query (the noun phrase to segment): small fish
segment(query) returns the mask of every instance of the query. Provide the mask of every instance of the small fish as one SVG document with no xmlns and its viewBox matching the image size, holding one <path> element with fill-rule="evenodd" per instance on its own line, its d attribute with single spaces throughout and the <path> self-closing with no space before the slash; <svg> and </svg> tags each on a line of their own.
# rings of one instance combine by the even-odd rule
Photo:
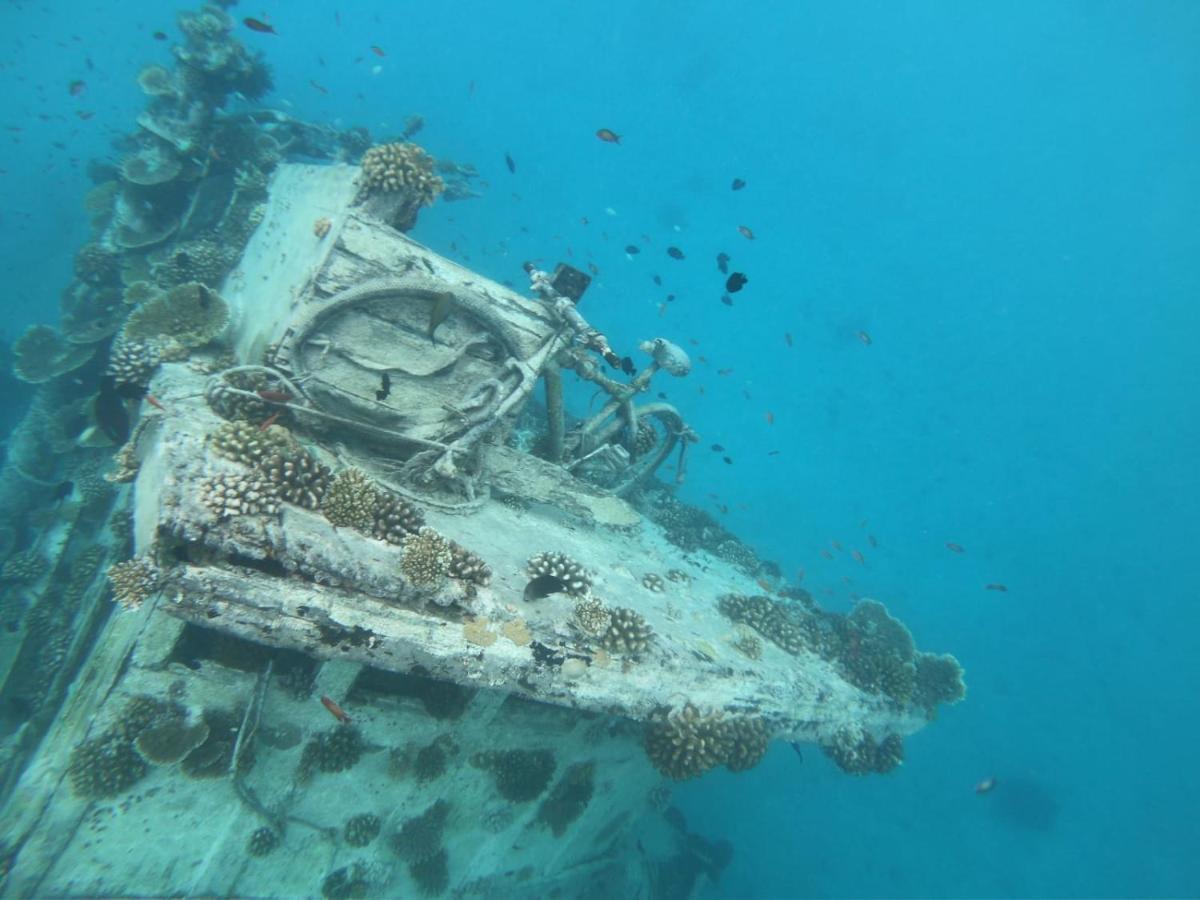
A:
<svg viewBox="0 0 1200 900">
<path fill-rule="evenodd" d="M 351 718 L 334 700 L 327 696 L 321 696 L 321 702 L 328 711 L 342 724 L 351 724 Z"/>
<path fill-rule="evenodd" d="M 93 403 L 93 414 L 100 430 L 116 444 L 123 444 L 128 439 L 130 432 L 129 414 L 118 390 L 113 376 L 105 376 L 101 381 L 100 389 Z"/>
<path fill-rule="evenodd" d="M 840 542 L 840 541 L 836 539 L 832 539 L 830 542 L 832 548 L 840 553 L 843 549 L 843 547 Z"/>
<path fill-rule="evenodd" d="M 665 400 L 669 399 L 666 392 L 661 391 L 656 394 L 658 399 Z"/>
<path fill-rule="evenodd" d="M 871 336 L 866 331 L 860 330 L 856 333 L 858 338 L 864 345 L 869 346 L 873 343 Z"/>
<path fill-rule="evenodd" d="M 803 583 L 806 575 L 806 570 L 802 567 L 798 567 L 796 574 L 796 578 L 797 584 Z"/>
<path fill-rule="evenodd" d="M 726 464 L 731 465 L 733 464 L 733 460 L 728 456 L 723 456 L 723 460 Z"/>
<path fill-rule="evenodd" d="M 872 534 L 868 534 L 867 537 L 869 543 L 872 548 L 876 548 L 879 546 L 876 537 Z"/>
<path fill-rule="evenodd" d="M 281 413 L 277 411 L 271 415 L 261 423 L 258 429 L 260 432 L 264 432 L 270 428 L 278 419 Z"/>
<path fill-rule="evenodd" d="M 985 794 L 993 790 L 997 785 L 997 779 L 993 777 L 987 777 L 976 784 L 974 788 L 974 792 L 980 795 Z"/>
<path fill-rule="evenodd" d="M 730 260 L 730 256 L 723 252 L 717 254 L 717 267 L 722 274 L 728 274 L 728 264 Z"/>
<path fill-rule="evenodd" d="M 773 590 L 774 587 L 771 582 L 764 578 L 756 578 L 756 584 L 762 589 L 769 592 Z"/>
<path fill-rule="evenodd" d="M 309 82 L 312 87 L 318 91 L 323 94 L 329 94 L 329 89 L 314 80 L 310 80 Z"/>
<path fill-rule="evenodd" d="M 599 275 L 600 271 L 598 267 L 592 262 L 588 262 L 587 267 L 592 275 Z"/>
<path fill-rule="evenodd" d="M 631 357 L 626 356 L 621 359 L 621 371 L 627 375 L 632 375 L 636 374 L 637 369 Z"/>
<path fill-rule="evenodd" d="M 768 425 L 773 425 L 775 421 L 775 417 L 772 411 L 768 410 L 765 414 L 765 418 Z"/>
<path fill-rule="evenodd" d="M 72 96 L 77 96 L 84 92 L 86 88 L 86 83 L 82 80 L 74 80 L 69 83 L 68 87 L 69 95 Z"/>
<path fill-rule="evenodd" d="M 385 57 L 386 55 L 385 51 L 380 47 L 375 45 L 371 45 L 369 49 L 373 53 L 379 57 Z"/>
<path fill-rule="evenodd" d="M 793 347 L 794 343 L 793 338 L 790 332 L 785 332 L 784 337 L 786 344 L 789 348 Z"/>
<path fill-rule="evenodd" d="M 828 550 L 822 549 L 819 554 L 825 559 L 828 560 L 833 560 L 834 558 L 832 554 Z"/>
<path fill-rule="evenodd" d="M 144 398 L 151 406 L 161 411 L 166 412 L 166 408 L 153 394 L 146 394 Z"/>
<path fill-rule="evenodd" d="M 660 275 L 656 274 L 651 277 L 656 286 L 662 286 L 662 280 Z"/>
<path fill-rule="evenodd" d="M 669 246 L 666 251 L 667 255 L 677 260 L 681 260 L 685 259 L 685 255 L 682 250 L 674 246 Z"/>
<path fill-rule="evenodd" d="M 381 387 L 375 393 L 376 400 L 381 402 L 389 397 L 391 388 L 391 381 L 390 376 L 387 372 L 381 373 Z"/>
<path fill-rule="evenodd" d="M 620 136 L 608 128 L 602 128 L 596 131 L 596 137 L 605 142 L 619 144 L 620 142 Z"/>
<path fill-rule="evenodd" d="M 986 590 L 1001 592 L 1007 592 L 1008 590 L 1004 584 L 998 583 L 989 583 L 984 586 Z"/>
<path fill-rule="evenodd" d="M 731 297 L 727 294 L 723 294 L 721 297 L 721 301 L 724 305 L 729 306 L 733 306 L 733 301 Z"/>
<path fill-rule="evenodd" d="M 953 542 L 946 542 L 945 545 L 947 549 L 957 554 L 962 554 L 965 552 L 965 548 L 961 545 Z"/>
<path fill-rule="evenodd" d="M 745 225 L 739 225 L 738 228 L 739 233 L 748 240 L 754 240 L 755 236 L 751 228 Z"/>
<path fill-rule="evenodd" d="M 412 115 L 406 118 L 404 131 L 402 133 L 402 137 L 406 140 L 410 139 L 420 131 L 424 125 L 424 120 L 422 116 L 418 115 Z"/>
<path fill-rule="evenodd" d="M 515 174 L 516 170 L 516 166 L 515 162 L 509 153 L 505 153 L 504 157 L 506 165 L 510 172 Z"/>
<path fill-rule="evenodd" d="M 250 29 L 257 32 L 262 33 L 277 35 L 278 33 L 273 26 L 258 19 L 248 17 L 243 19 L 243 24 Z"/>
<path fill-rule="evenodd" d="M 865 560 L 864 556 L 861 551 L 855 549 L 851 551 L 851 555 L 856 561 L 865 566 Z"/>
<path fill-rule="evenodd" d="M 780 455 L 781 451 L 779 450 L 770 450 L 767 455 L 770 456 L 776 456 Z"/>
<path fill-rule="evenodd" d="M 162 31 L 156 31 L 152 33 L 153 40 L 164 41 L 168 39 L 168 35 Z"/>
<path fill-rule="evenodd" d="M 748 278 L 744 273 L 738 272 L 733 272 L 726 281 L 726 288 L 729 293 L 735 293 L 740 291 L 748 282 Z"/>
<path fill-rule="evenodd" d="M 717 370 L 718 376 L 724 377 L 729 375 L 734 372 L 734 368 L 722 368 Z"/>
<path fill-rule="evenodd" d="M 427 335 L 432 341 L 435 332 L 439 325 L 448 317 L 455 297 L 452 292 L 440 292 L 431 309 L 429 325 Z"/>
<path fill-rule="evenodd" d="M 82 110 L 76 112 L 77 117 L 82 120 L 89 120 L 94 117 L 94 112 L 90 111 Z"/>
<path fill-rule="evenodd" d="M 725 449 L 722 445 L 715 443 L 711 445 L 711 451 L 719 453 L 723 453 Z"/>
<path fill-rule="evenodd" d="M 734 178 L 731 185 L 731 190 L 736 191 L 740 191 L 746 186 L 746 182 L 740 178 Z"/>
<path fill-rule="evenodd" d="M 74 490 L 74 481 L 66 480 L 55 487 L 52 493 L 52 499 L 57 502 L 71 496 Z"/>
<path fill-rule="evenodd" d="M 529 582 L 524 589 L 523 598 L 524 602 L 532 602 L 540 600 L 552 594 L 565 592 L 567 586 L 563 581 L 554 575 L 545 574 L 536 577 Z"/>
<path fill-rule="evenodd" d="M 295 399 L 294 395 L 287 391 L 283 390 L 268 390 L 260 390 L 256 392 L 259 398 L 270 403 L 286 404 Z"/>
<path fill-rule="evenodd" d="M 630 244 L 625 247 L 625 253 L 629 255 L 636 255 L 640 253 L 640 248 L 635 245 Z"/>
<path fill-rule="evenodd" d="M 666 296 L 666 302 L 673 302 L 676 298 L 675 294 L 671 293 Z"/>
</svg>

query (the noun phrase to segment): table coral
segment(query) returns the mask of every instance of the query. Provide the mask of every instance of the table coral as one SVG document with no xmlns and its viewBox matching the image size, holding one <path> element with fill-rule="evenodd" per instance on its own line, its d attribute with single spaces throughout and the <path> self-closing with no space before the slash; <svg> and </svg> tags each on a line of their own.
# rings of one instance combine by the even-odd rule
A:
<svg viewBox="0 0 1200 900">
<path fill-rule="evenodd" d="M 126 610 L 138 610 L 149 595 L 158 588 L 161 578 L 161 572 L 148 557 L 139 556 L 123 562 L 116 563 L 109 567 L 106 574 L 111 584 L 115 600 Z"/>
<path fill-rule="evenodd" d="M 217 293 L 199 282 L 189 282 L 172 288 L 169 292 L 155 296 L 134 310 L 125 324 L 123 334 L 127 339 L 140 340 L 168 339 L 185 348 L 199 347 L 216 338 L 225 328 L 229 319 L 229 306 Z"/>
<path fill-rule="evenodd" d="M 44 325 L 32 325 L 12 345 L 13 371 L 17 378 L 28 383 L 40 384 L 51 380 L 81 367 L 91 359 L 95 351 L 94 347 L 82 344 L 78 345 L 69 343 L 54 328 Z"/>
</svg>

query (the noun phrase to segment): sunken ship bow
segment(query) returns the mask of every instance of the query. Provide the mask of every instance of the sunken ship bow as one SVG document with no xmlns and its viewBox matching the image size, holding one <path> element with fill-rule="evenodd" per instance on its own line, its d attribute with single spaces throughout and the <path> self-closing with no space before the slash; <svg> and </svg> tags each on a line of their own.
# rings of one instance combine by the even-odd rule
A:
<svg viewBox="0 0 1200 900">
<path fill-rule="evenodd" d="M 174 71 L 147 72 L 149 107 L 125 163 L 93 205 L 98 225 L 65 298 L 63 331 L 35 333 L 17 359 L 40 392 L 0 471 L 0 491 L 40 529 L 11 539 L 2 571 L 7 620 L 0 697 L 10 711 L 2 740 L 5 814 L 0 841 L 13 895 L 167 894 L 382 896 L 394 893 L 608 891 L 637 895 L 648 884 L 714 885 L 730 849 L 691 832 L 670 805 L 671 785 L 715 769 L 752 769 L 773 740 L 816 744 L 848 774 L 887 772 L 903 760 L 903 740 L 964 693 L 955 658 L 918 651 L 906 627 L 872 599 L 836 614 L 772 574 L 743 541 L 674 495 L 696 437 L 679 408 L 649 399 L 654 380 L 688 377 L 688 356 L 667 337 L 648 336 L 629 361 L 585 315 L 587 276 L 563 265 L 550 273 L 528 266 L 529 291 L 517 293 L 408 238 L 420 210 L 459 185 L 469 167 L 440 165 L 409 140 L 376 145 L 269 113 L 214 118 L 193 68 L 240 64 L 221 12 L 205 6 Z M 48 412 L 86 372 L 97 392 L 74 400 L 80 425 L 70 434 Z M 571 413 L 565 381 L 579 378 L 601 390 L 607 402 L 587 417 Z M 211 145 L 236 139 L 243 165 L 228 173 Z M 325 164 L 288 162 L 292 145 Z M 67 480 L 78 497 L 51 499 Z"/>
</svg>

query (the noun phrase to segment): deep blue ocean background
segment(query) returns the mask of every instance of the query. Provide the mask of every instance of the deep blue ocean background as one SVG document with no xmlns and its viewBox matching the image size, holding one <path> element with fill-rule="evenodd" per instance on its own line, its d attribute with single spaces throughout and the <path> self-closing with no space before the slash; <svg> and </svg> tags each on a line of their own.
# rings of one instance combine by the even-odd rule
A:
<svg viewBox="0 0 1200 900">
<path fill-rule="evenodd" d="M 724 517 L 725 522 L 832 608 L 847 609 L 851 595 L 877 597 L 909 624 L 923 650 L 955 652 L 967 669 L 969 698 L 908 742 L 905 766 L 889 776 L 848 778 L 811 747 L 799 757 L 779 741 L 762 766 L 744 775 L 714 774 L 675 790 L 691 828 L 737 845 L 721 887 L 728 896 L 1182 896 L 1200 893 L 1200 795 L 1196 776 L 1200 539 L 1200 3 L 755 3 L 747 10 L 709 0 L 587 3 L 290 3 L 239 5 L 232 13 L 270 19 L 279 35 L 238 32 L 273 65 L 277 89 L 265 100 L 298 116 L 395 136 L 412 113 L 427 120 L 417 140 L 435 155 L 476 164 L 490 185 L 482 199 L 427 209 L 412 237 L 497 279 L 522 285 L 522 260 L 593 262 L 601 272 L 583 302 L 585 311 L 623 353 L 656 334 L 684 344 L 698 365 L 689 380 L 661 385 L 703 437 L 681 496 Z M 6 2 L 0 9 L 0 183 L 3 187 L 0 332 L 10 342 L 32 321 L 54 322 L 75 249 L 87 239 L 85 164 L 133 126 L 143 100 L 134 80 L 142 64 L 167 61 L 175 13 L 168 3 Z M 726 307 L 718 251 L 751 281 Z M 5 375 L 6 428 L 22 401 Z M 990 775 L 999 787 L 978 797 L 973 784 Z M 598 127 L 621 134 L 619 146 L 596 140 Z"/>
</svg>

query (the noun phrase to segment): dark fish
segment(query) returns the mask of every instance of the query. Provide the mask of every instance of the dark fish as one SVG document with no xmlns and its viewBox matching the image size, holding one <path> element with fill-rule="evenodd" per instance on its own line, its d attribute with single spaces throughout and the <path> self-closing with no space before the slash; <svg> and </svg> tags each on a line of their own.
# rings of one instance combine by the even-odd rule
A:
<svg viewBox="0 0 1200 900">
<path fill-rule="evenodd" d="M 513 159 L 510 154 L 506 153 L 504 157 L 507 167 L 511 173 L 515 174 L 516 170 L 516 165 Z"/>
<path fill-rule="evenodd" d="M 436 299 L 430 313 L 430 320 L 427 335 L 432 341 L 435 332 L 438 327 L 449 315 L 455 296 L 452 292 L 442 292 L 436 295 Z"/>
<path fill-rule="evenodd" d="M 665 400 L 669 399 L 666 392 L 659 391 L 657 394 L 658 399 Z"/>
<path fill-rule="evenodd" d="M 990 583 L 984 586 L 986 590 L 1002 592 L 1007 592 L 1008 588 L 1004 585 L 999 583 Z"/>
<path fill-rule="evenodd" d="M 630 255 L 636 255 L 640 252 L 640 248 L 635 245 L 630 244 L 625 247 L 625 252 Z"/>
<path fill-rule="evenodd" d="M 524 602 L 534 602 L 552 594 L 565 592 L 566 584 L 556 576 L 545 574 L 533 579 L 526 585 L 523 596 Z"/>
<path fill-rule="evenodd" d="M 74 80 L 69 83 L 68 87 L 69 95 L 72 96 L 77 96 L 83 92 L 86 88 L 86 83 L 81 80 Z"/>
<path fill-rule="evenodd" d="M 77 117 L 84 121 L 89 120 L 94 117 L 94 112 L 90 111 L 82 110 L 76 112 Z"/>
<path fill-rule="evenodd" d="M 606 128 L 597 129 L 596 135 L 601 141 L 618 144 L 620 143 L 620 136 L 611 130 Z"/>
<path fill-rule="evenodd" d="M 727 464 L 731 465 L 733 464 L 733 460 L 728 456 L 724 456 L 723 461 Z"/>
<path fill-rule="evenodd" d="M 652 279 L 657 286 L 662 286 L 662 279 L 658 274 L 652 275 Z"/>
<path fill-rule="evenodd" d="M 793 338 L 790 332 L 785 332 L 784 335 L 785 341 L 788 347 L 793 347 Z"/>
<path fill-rule="evenodd" d="M 406 118 L 404 131 L 402 133 L 402 137 L 406 140 L 410 139 L 420 131 L 424 125 L 424 120 L 422 116 L 418 115 L 412 115 Z"/>
<path fill-rule="evenodd" d="M 674 246 L 671 246 L 666 249 L 667 255 L 677 260 L 683 260 L 685 256 L 682 250 Z"/>
<path fill-rule="evenodd" d="M 243 21 L 244 25 L 250 29 L 257 32 L 278 35 L 273 26 L 255 18 L 246 17 Z"/>
<path fill-rule="evenodd" d="M 168 35 L 162 31 L 155 31 L 152 35 L 153 39 L 160 41 L 164 41 L 168 39 Z"/>
<path fill-rule="evenodd" d="M 732 306 L 733 304 L 732 298 L 727 294 L 723 294 L 721 298 L 721 302 L 725 305 Z"/>
<path fill-rule="evenodd" d="M 59 501 L 64 499 L 72 494 L 74 490 L 74 481 L 66 480 L 55 487 L 52 493 L 52 500 Z"/>
<path fill-rule="evenodd" d="M 719 453 L 723 453 L 725 449 L 722 445 L 714 443 L 711 447 L 711 451 Z"/>
<path fill-rule="evenodd" d="M 799 761 L 803 763 L 803 759 L 800 747 L 802 746 L 797 742 L 789 742 L 789 744 L 794 751 L 797 756 Z"/>
<path fill-rule="evenodd" d="M 676 299 L 676 295 L 673 294 L 673 293 L 669 293 L 665 298 L 667 302 L 672 302 Z"/>
<path fill-rule="evenodd" d="M 779 455 L 781 451 L 777 450 L 773 450 L 768 452 L 767 456 L 775 456 Z"/>
<path fill-rule="evenodd" d="M 637 370 L 631 357 L 626 356 L 621 359 L 621 371 L 627 375 L 634 375 Z"/>
<path fill-rule="evenodd" d="M 93 410 L 97 425 L 104 434 L 116 444 L 123 444 L 128 440 L 130 432 L 130 423 L 129 414 L 124 401 L 117 390 L 114 376 L 105 376 L 101 381 L 101 385 L 93 405 Z"/>
<path fill-rule="evenodd" d="M 746 182 L 740 178 L 736 178 L 732 180 L 731 188 L 733 191 L 737 191 L 741 190 L 746 186 Z"/>
<path fill-rule="evenodd" d="M 384 371 L 381 376 L 381 388 L 375 392 L 376 400 L 381 402 L 386 399 L 390 395 L 391 385 L 390 375 Z"/>
<path fill-rule="evenodd" d="M 728 274 L 728 265 L 730 258 L 728 254 L 722 252 L 717 255 L 717 265 L 720 272 L 724 274 Z"/>
<path fill-rule="evenodd" d="M 748 283 L 748 279 L 745 274 L 738 272 L 733 272 L 726 281 L 727 292 L 734 293 L 738 292 Z"/>
<path fill-rule="evenodd" d="M 329 89 L 314 80 L 310 80 L 310 85 L 321 93 L 326 95 L 329 94 Z"/>
</svg>

